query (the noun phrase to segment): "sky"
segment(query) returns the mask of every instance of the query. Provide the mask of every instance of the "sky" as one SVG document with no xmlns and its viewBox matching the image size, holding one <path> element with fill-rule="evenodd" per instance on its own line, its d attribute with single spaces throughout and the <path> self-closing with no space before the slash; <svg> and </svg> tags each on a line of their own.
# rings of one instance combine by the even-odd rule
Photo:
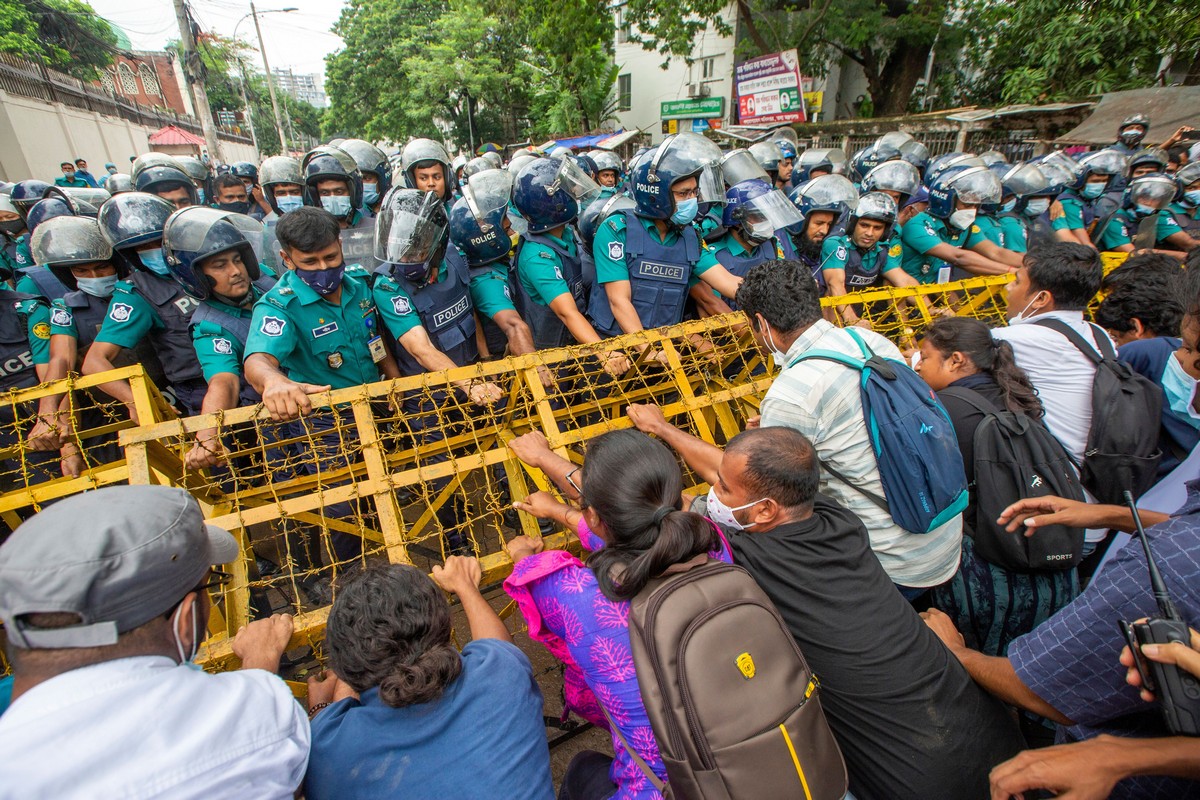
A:
<svg viewBox="0 0 1200 800">
<path fill-rule="evenodd" d="M 267 55 L 272 69 L 290 67 L 297 73 L 324 73 L 324 56 L 341 48 L 342 40 L 330 31 L 344 4 L 341 0 L 255 0 Z M 135 49 L 160 50 L 170 40 L 180 38 L 172 0 L 87 0 L 99 15 L 125 31 Z M 253 20 L 249 16 L 249 0 L 187 0 L 195 19 L 203 30 L 230 36 L 236 31 L 239 38 L 252 46 L 252 57 L 259 58 Z M 297 8 L 294 12 L 264 14 L 268 9 Z"/>
</svg>

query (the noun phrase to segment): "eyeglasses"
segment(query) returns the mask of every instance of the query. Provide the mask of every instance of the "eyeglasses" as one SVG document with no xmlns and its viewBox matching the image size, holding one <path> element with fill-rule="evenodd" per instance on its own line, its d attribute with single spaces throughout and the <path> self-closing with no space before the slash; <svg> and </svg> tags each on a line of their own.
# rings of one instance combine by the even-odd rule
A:
<svg viewBox="0 0 1200 800">
<path fill-rule="evenodd" d="M 582 499 L 583 492 L 577 483 L 573 480 L 572 476 L 582 468 L 578 466 L 566 474 L 565 479 L 566 481 Z"/>
<path fill-rule="evenodd" d="M 232 581 L 233 576 L 229 573 L 219 570 L 210 570 L 208 578 L 205 582 L 196 587 L 196 591 L 204 591 L 223 587 Z"/>
<path fill-rule="evenodd" d="M 699 192 L 698 188 L 694 188 L 687 190 L 672 190 L 672 194 L 675 199 L 681 200 L 685 200 L 694 198 L 698 198 Z"/>
</svg>

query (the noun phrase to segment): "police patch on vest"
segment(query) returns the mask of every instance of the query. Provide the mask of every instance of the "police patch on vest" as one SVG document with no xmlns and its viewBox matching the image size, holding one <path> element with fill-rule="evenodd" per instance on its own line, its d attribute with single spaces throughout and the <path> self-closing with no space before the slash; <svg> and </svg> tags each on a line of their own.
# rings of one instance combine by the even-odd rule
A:
<svg viewBox="0 0 1200 800">
<path fill-rule="evenodd" d="M 924 229 L 926 233 L 930 236 L 936 237 L 938 235 L 930 221 L 926 220 L 924 224 Z"/>
<path fill-rule="evenodd" d="M 560 268 L 556 266 L 554 269 L 554 274 L 556 278 L 561 281 L 565 280 L 563 276 L 562 272 Z"/>
<path fill-rule="evenodd" d="M 467 311 L 469 307 L 469 301 L 467 297 L 464 297 L 451 307 L 435 313 L 433 319 L 433 328 L 440 328 L 444 325 L 452 321 Z"/>
<path fill-rule="evenodd" d="M 844 245 L 839 245 L 835 253 L 835 257 L 839 260 L 843 261 L 847 260 L 848 256 L 847 250 Z"/>
<path fill-rule="evenodd" d="M 617 241 L 608 243 L 608 255 L 611 260 L 620 260 L 624 258 L 624 243 Z"/>
<path fill-rule="evenodd" d="M 337 322 L 331 322 L 312 329 L 311 331 L 313 338 L 319 338 L 337 331 L 339 329 Z"/>
<path fill-rule="evenodd" d="M 49 324 L 44 322 L 40 322 L 33 325 L 32 332 L 35 337 L 42 339 L 50 339 L 51 332 Z"/>
<path fill-rule="evenodd" d="M 53 308 L 51 315 L 51 324 L 64 327 L 71 325 L 73 321 L 73 315 L 69 310 L 62 308 Z"/>
<path fill-rule="evenodd" d="M 216 354 L 225 355 L 231 355 L 233 352 L 233 347 L 231 341 L 225 338 L 213 338 L 213 349 Z"/>
<path fill-rule="evenodd" d="M 639 262 L 633 274 L 641 278 L 679 282 L 685 281 L 687 274 L 685 267 L 679 265 L 663 264 L 644 260 Z"/>
<path fill-rule="evenodd" d="M 407 297 L 401 295 L 397 295 L 392 298 L 393 309 L 396 314 L 402 316 L 412 313 L 412 307 Z"/>
<path fill-rule="evenodd" d="M 267 336 L 276 337 L 281 336 L 285 327 L 287 320 L 281 318 L 270 316 L 264 316 L 260 328 L 261 333 Z"/>
<path fill-rule="evenodd" d="M 113 321 L 120 322 L 124 322 L 128 320 L 132 314 L 133 308 L 131 305 L 124 303 L 113 303 L 109 311 L 109 316 Z"/>
</svg>

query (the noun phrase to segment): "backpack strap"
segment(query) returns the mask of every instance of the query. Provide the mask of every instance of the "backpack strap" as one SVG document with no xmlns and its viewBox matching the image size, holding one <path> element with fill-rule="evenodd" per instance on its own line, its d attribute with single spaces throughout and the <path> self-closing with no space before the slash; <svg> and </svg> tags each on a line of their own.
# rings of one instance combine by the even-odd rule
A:
<svg viewBox="0 0 1200 800">
<path fill-rule="evenodd" d="M 833 475 L 844 484 L 858 492 L 864 496 L 879 508 L 890 515 L 890 509 L 885 498 L 853 483 L 843 474 L 828 464 L 818 459 L 821 467 Z"/>
<path fill-rule="evenodd" d="M 1082 353 L 1095 364 L 1099 365 L 1105 358 L 1116 359 L 1117 355 L 1110 341 L 1104 336 L 1097 335 L 1096 327 L 1089 323 L 1093 333 L 1094 346 L 1086 341 L 1082 335 L 1061 320 L 1053 319 L 1046 319 L 1042 320 L 1035 320 L 1031 323 L 1054 330 L 1065 337 Z M 1097 349 L 1103 352 L 1102 356 Z"/>
<path fill-rule="evenodd" d="M 615 733 L 627 752 L 657 791 L 665 796 L 666 785 L 653 771 L 637 752 L 631 747 L 610 715 L 603 705 L 598 703 L 609 724 L 611 731 Z"/>
<path fill-rule="evenodd" d="M 997 413 L 1003 411 L 976 390 L 966 387 L 958 387 L 950 386 L 936 393 L 940 396 L 948 396 L 960 399 L 985 415 L 991 413 Z"/>
</svg>

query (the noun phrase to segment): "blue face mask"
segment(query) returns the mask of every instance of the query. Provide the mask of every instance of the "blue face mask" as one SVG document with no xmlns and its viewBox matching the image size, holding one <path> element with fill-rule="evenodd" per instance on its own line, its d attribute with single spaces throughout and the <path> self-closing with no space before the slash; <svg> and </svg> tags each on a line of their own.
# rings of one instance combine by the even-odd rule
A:
<svg viewBox="0 0 1200 800">
<path fill-rule="evenodd" d="M 1032 217 L 1036 217 L 1045 213 L 1049 208 L 1051 201 L 1047 198 L 1036 198 L 1028 201 L 1025 208 L 1025 215 Z"/>
<path fill-rule="evenodd" d="M 78 288 L 85 293 L 101 299 L 108 298 L 113 295 L 118 276 L 114 275 L 92 278 L 77 278 L 76 281 Z"/>
<path fill-rule="evenodd" d="M 697 216 L 699 205 L 697 198 L 690 198 L 690 199 L 677 203 L 676 210 L 672 215 L 670 220 L 677 225 L 686 225 L 691 223 Z"/>
<path fill-rule="evenodd" d="M 1018 201 L 1014 198 L 1004 203 L 1000 207 L 1000 213 L 1008 213 L 1012 212 L 1015 208 L 1017 202 Z"/>
<path fill-rule="evenodd" d="M 1197 380 L 1186 373 L 1173 353 L 1168 359 L 1161 383 L 1170 408 L 1175 417 L 1196 429 L 1200 429 L 1200 417 L 1193 407 L 1193 398 L 1196 391 Z"/>
<path fill-rule="evenodd" d="M 322 207 L 331 214 L 336 217 L 345 217 L 349 215 L 351 211 L 351 201 L 349 196 L 326 196 L 321 198 Z"/>
<path fill-rule="evenodd" d="M 196 189 L 197 194 L 198 204 L 202 205 L 206 204 L 206 197 L 205 190 L 201 188 Z"/>
<path fill-rule="evenodd" d="M 1140 204 L 1135 204 L 1134 209 L 1135 214 L 1140 217 L 1146 217 L 1156 213 L 1158 209 Z"/>
<path fill-rule="evenodd" d="M 281 196 L 275 198 L 275 203 L 278 207 L 281 214 L 287 213 L 298 209 L 303 206 L 303 198 L 299 196 Z"/>
<path fill-rule="evenodd" d="M 364 205 L 370 206 L 380 199 L 380 195 L 376 184 L 364 184 L 363 191 L 363 199 Z"/>
<path fill-rule="evenodd" d="M 1184 199 L 1189 205 L 1196 206 L 1200 205 L 1200 189 L 1196 190 L 1189 190 L 1184 193 Z"/>
<path fill-rule="evenodd" d="M 339 266 L 330 268 L 315 270 L 295 270 L 295 274 L 306 284 L 322 296 L 329 295 L 340 287 L 345 269 L 345 263 Z"/>
<path fill-rule="evenodd" d="M 152 250 L 142 251 L 137 254 L 142 264 L 145 268 L 153 273 L 162 277 L 167 277 L 170 273 L 166 263 L 164 254 L 160 247 Z"/>
<path fill-rule="evenodd" d="M 1083 188 L 1081 192 L 1082 197 L 1089 199 L 1095 199 L 1101 196 L 1105 191 L 1107 184 L 1097 183 L 1087 183 Z"/>
</svg>

